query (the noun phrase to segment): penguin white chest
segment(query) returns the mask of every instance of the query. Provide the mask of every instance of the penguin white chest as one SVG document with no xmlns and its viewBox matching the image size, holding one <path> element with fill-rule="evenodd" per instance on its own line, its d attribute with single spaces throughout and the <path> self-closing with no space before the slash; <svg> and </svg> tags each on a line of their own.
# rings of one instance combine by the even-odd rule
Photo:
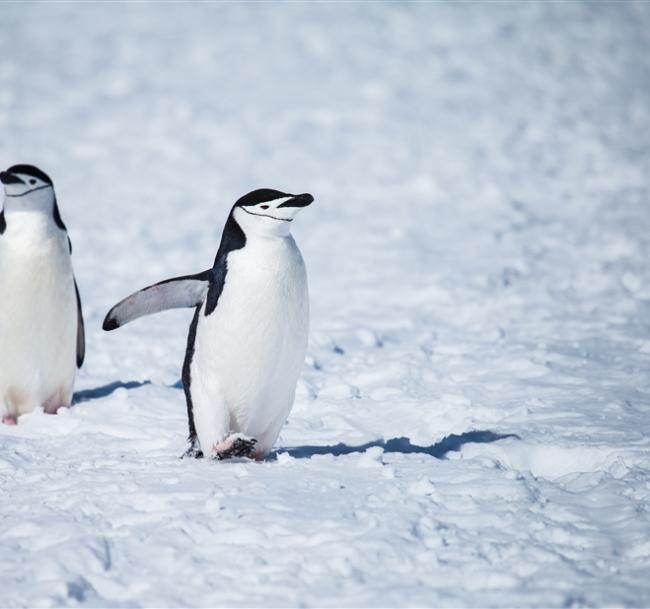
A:
<svg viewBox="0 0 650 609">
<path fill-rule="evenodd" d="M 0 408 L 4 414 L 16 416 L 43 405 L 47 411 L 55 411 L 59 405 L 69 404 L 75 372 L 76 308 L 74 281 L 65 233 L 45 226 L 38 218 L 16 215 L 11 218 L 7 231 L 0 241 L 0 307 Z"/>
<path fill-rule="evenodd" d="M 194 355 L 191 368 L 193 397 L 197 430 L 202 447 L 208 435 L 201 428 L 205 418 L 202 413 L 206 408 L 223 410 L 220 423 L 214 423 L 214 417 L 207 418 L 221 437 L 231 432 L 240 432 L 257 438 L 261 449 L 269 451 L 292 407 L 297 382 L 304 359 L 307 345 L 309 317 L 307 277 L 302 257 L 292 237 L 250 240 L 243 249 L 228 253 L 226 278 L 216 309 L 205 317 L 204 304 L 199 313 Z"/>
</svg>

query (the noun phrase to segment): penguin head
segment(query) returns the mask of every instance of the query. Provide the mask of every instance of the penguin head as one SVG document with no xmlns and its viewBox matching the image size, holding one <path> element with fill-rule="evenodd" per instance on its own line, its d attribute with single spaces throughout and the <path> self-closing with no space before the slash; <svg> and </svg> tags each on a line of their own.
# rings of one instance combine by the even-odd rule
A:
<svg viewBox="0 0 650 609">
<path fill-rule="evenodd" d="M 25 164 L 15 165 L 0 173 L 0 181 L 4 186 L 5 196 L 9 199 L 13 199 L 31 203 L 51 201 L 54 195 L 53 184 L 49 176 L 41 170 L 34 166 Z"/>
<path fill-rule="evenodd" d="M 241 197 L 235 204 L 231 213 L 234 218 L 246 234 L 259 234 L 269 236 L 285 236 L 290 233 L 291 225 L 296 215 L 305 207 L 309 206 L 314 200 L 313 196 L 307 193 L 296 195 L 271 189 L 257 189 Z"/>
</svg>

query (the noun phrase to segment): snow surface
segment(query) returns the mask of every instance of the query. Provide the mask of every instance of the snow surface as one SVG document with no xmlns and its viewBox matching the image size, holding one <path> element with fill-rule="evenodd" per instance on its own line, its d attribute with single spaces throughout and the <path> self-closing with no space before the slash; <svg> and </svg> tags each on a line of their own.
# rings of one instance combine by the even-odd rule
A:
<svg viewBox="0 0 650 609">
<path fill-rule="evenodd" d="M 3 3 L 0 7 L 0 166 L 31 161 L 53 175 L 63 216 L 70 230 L 87 325 L 87 362 L 77 378 L 76 405 L 54 417 L 36 412 L 0 429 L 0 606 L 650 606 L 650 3 L 519 3 L 311 3 L 129 4 Z M 314 194 L 317 202 L 298 219 L 294 231 L 310 272 L 312 315 L 310 346 L 296 403 L 273 458 L 262 464 L 178 459 L 185 446 L 186 416 L 179 376 L 191 311 L 169 312 L 106 334 L 99 327 L 107 308 L 133 290 L 169 276 L 201 271 L 211 263 L 229 207 L 244 192 L 264 186 Z"/>
</svg>

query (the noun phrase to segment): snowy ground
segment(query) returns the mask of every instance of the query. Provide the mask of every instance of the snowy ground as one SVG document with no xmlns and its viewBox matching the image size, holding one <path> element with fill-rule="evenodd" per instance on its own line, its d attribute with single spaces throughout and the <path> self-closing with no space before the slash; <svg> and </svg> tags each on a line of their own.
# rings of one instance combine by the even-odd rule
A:
<svg viewBox="0 0 650 609">
<path fill-rule="evenodd" d="M 4 3 L 0 6 L 0 166 L 29 161 L 51 173 L 74 246 L 73 259 L 85 307 L 88 349 L 73 408 L 54 417 L 36 412 L 0 429 L 0 606 L 650 606 L 650 3 L 521 3 L 48 4 Z M 315 195 L 317 202 L 299 217 L 294 231 L 310 270 L 312 321 L 310 348 L 296 404 L 273 457 L 263 464 L 180 460 L 186 432 L 185 407 L 178 380 L 191 311 L 168 312 L 106 335 L 99 325 L 113 302 L 149 282 L 203 269 L 211 263 L 228 209 L 237 196 L 262 185 Z"/>
</svg>

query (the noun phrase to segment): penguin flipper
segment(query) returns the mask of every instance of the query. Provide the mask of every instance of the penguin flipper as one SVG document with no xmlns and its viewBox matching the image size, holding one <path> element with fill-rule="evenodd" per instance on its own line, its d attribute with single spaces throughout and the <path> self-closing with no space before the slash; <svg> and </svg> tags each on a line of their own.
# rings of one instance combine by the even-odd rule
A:
<svg viewBox="0 0 650 609">
<path fill-rule="evenodd" d="M 77 308 L 77 327 L 76 350 L 76 359 L 77 367 L 81 369 L 85 356 L 85 330 L 80 296 L 77 284 L 75 279 L 74 284 L 76 296 Z"/>
<path fill-rule="evenodd" d="M 122 326 L 129 322 L 142 316 L 148 315 L 175 308 L 191 308 L 200 305 L 206 297 L 212 276 L 212 268 L 199 274 L 176 277 L 156 283 L 130 295 L 115 305 L 108 313 L 103 323 L 103 329 L 109 331 Z"/>
</svg>

